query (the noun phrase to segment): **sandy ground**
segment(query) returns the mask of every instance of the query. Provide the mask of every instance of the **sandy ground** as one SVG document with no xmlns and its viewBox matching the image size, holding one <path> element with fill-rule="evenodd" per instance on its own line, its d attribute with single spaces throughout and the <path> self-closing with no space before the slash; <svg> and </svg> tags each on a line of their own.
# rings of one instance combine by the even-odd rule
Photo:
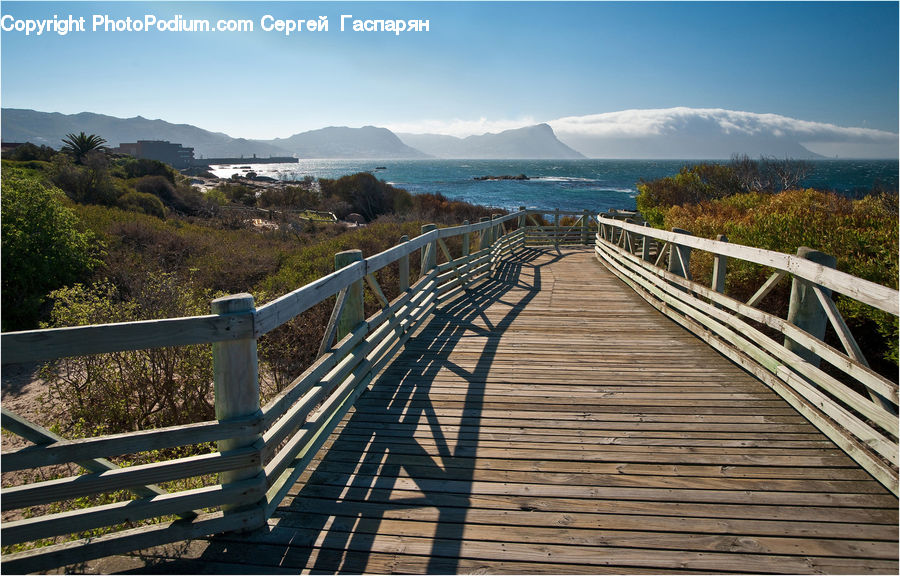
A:
<svg viewBox="0 0 900 576">
<path fill-rule="evenodd" d="M 2 395 L 0 395 L 0 403 L 4 409 L 12 412 L 33 423 L 48 427 L 47 417 L 41 409 L 40 397 L 48 392 L 45 382 L 36 376 L 41 364 L 35 363 L 4 366 L 2 373 Z M 69 475 L 75 473 L 77 467 L 73 465 L 60 465 L 32 470 L 10 471 L 3 470 L 0 463 L 0 482 L 4 488 L 47 479 L 60 474 Z M 30 442 L 11 432 L 3 429 L 0 444 L 3 452 L 16 450 L 32 444 Z M 11 521 L 23 518 L 22 510 L 7 510 L 2 513 L 2 521 Z"/>
<path fill-rule="evenodd" d="M 34 423 L 46 425 L 40 409 L 40 397 L 47 393 L 46 384 L 36 376 L 41 365 L 37 362 L 27 364 L 14 364 L 4 366 L 0 378 L 2 382 L 2 394 L 0 394 L 0 403 L 4 409 L 12 412 Z M 2 450 L 7 451 L 23 447 L 29 443 L 25 440 L 4 430 L 2 436 Z"/>
</svg>

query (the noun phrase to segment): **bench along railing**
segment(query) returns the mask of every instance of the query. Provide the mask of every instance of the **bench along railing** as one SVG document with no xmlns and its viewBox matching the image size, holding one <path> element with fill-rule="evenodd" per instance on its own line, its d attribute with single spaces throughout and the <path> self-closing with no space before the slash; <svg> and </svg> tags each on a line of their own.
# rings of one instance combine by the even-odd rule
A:
<svg viewBox="0 0 900 576">
<path fill-rule="evenodd" d="M 5 364 L 51 360 L 64 357 L 197 344 L 212 344 L 216 421 L 68 441 L 5 410 L 1 426 L 30 440 L 35 445 L 1 454 L 4 472 L 75 463 L 86 471 L 82 474 L 5 488 L 0 494 L 3 511 L 28 508 L 30 517 L 1 524 L 0 539 L 5 547 L 60 536 L 68 541 L 3 555 L 2 568 L 11 572 L 37 571 L 150 546 L 229 531 L 251 530 L 263 525 L 355 400 L 441 301 L 451 298 L 490 275 L 505 256 L 525 246 L 525 229 L 513 225 L 524 221 L 525 211 L 450 228 L 423 227 L 422 235 L 364 260 L 359 250 L 336 254 L 336 271 L 258 308 L 248 293 L 214 300 L 212 315 L 10 333 L 2 334 L 0 359 Z M 261 408 L 258 378 L 257 339 L 332 296 L 336 303 L 315 362 L 278 395 Z M 121 468 L 107 459 L 179 447 L 195 446 L 216 441 L 216 452 Z M 134 498 L 60 513 L 42 513 L 41 507 L 73 499 L 128 490 Z M 400 296 L 388 303 L 375 274 L 391 264 L 399 267 Z M 168 493 L 158 484 L 217 473 L 216 484 Z M 364 319 L 362 295 L 367 285 L 381 304 L 381 310 Z M 421 276 L 411 285 L 409 259 L 417 251 L 421 259 Z M 113 533 L 77 539 L 79 533 L 113 528 Z M 447 241 L 458 238 L 461 254 L 453 256 Z M 446 261 L 437 265 L 439 251 Z"/>
<path fill-rule="evenodd" d="M 803 248 L 797 256 L 728 243 L 722 236 L 716 241 L 695 237 L 683 231 L 665 231 L 601 216 L 595 246 L 596 254 L 613 272 L 651 304 L 766 383 L 893 493 L 898 494 L 898 384 L 872 371 L 832 300 L 830 292 L 836 292 L 897 317 L 899 292 L 833 269 L 833 258 Z M 724 295 L 726 266 L 731 258 L 772 268 L 775 272 L 746 303 Z M 786 274 L 793 276 L 791 301 L 786 320 L 755 307 Z M 690 257 L 692 249 L 712 253 L 714 263 L 709 287 L 690 277 Z M 844 350 L 839 350 L 823 342 L 827 322 L 831 322 Z M 760 325 L 784 339 L 782 343 L 773 339 L 759 329 Z M 827 372 L 820 367 L 822 359 L 834 368 Z"/>
</svg>

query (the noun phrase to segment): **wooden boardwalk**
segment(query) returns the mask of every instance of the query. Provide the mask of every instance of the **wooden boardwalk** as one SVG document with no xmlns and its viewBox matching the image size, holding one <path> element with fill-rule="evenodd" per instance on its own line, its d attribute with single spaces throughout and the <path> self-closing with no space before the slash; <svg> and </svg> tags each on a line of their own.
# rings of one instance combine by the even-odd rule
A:
<svg viewBox="0 0 900 576">
<path fill-rule="evenodd" d="M 143 552 L 143 570 L 227 573 L 317 572 L 388 573 L 669 573 L 698 571 L 772 573 L 898 573 L 898 501 L 770 389 L 647 305 L 596 261 L 591 250 L 524 249 L 503 264 L 491 280 L 445 304 L 363 396 L 326 445 L 321 459 L 302 477 L 269 522 L 269 529 Z"/>
</svg>

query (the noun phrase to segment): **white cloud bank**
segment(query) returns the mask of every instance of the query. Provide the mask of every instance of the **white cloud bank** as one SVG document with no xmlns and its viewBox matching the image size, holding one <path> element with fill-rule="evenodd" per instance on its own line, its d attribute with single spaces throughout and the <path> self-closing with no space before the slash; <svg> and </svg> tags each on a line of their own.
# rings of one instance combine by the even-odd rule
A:
<svg viewBox="0 0 900 576">
<path fill-rule="evenodd" d="M 850 158 L 898 158 L 898 133 L 866 128 L 844 127 L 828 123 L 806 121 L 776 114 L 763 114 L 722 109 L 677 107 L 665 109 L 628 110 L 591 115 L 566 117 L 547 121 L 561 141 L 589 157 L 604 158 L 727 158 L 736 153 L 800 158 L 815 156 Z M 538 123 L 532 118 L 495 121 L 481 118 L 477 120 L 428 121 L 417 123 L 387 125 L 394 132 L 443 134 L 461 137 L 522 127 Z"/>
<path fill-rule="evenodd" d="M 588 156 L 601 157 L 627 157 L 716 158 L 738 153 L 799 157 L 812 153 L 828 157 L 857 158 L 898 158 L 898 134 L 869 128 L 843 127 L 828 123 L 807 121 L 774 114 L 763 114 L 722 109 L 699 109 L 679 107 L 667 109 L 630 110 L 585 116 L 561 118 L 549 122 L 559 138 Z"/>
</svg>

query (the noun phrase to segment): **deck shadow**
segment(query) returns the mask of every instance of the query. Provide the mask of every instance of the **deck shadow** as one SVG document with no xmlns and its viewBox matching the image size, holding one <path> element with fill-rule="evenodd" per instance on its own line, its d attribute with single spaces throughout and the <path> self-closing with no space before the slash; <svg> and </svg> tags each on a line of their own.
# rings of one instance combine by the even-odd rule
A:
<svg viewBox="0 0 900 576">
<path fill-rule="evenodd" d="M 356 404 L 355 411 L 335 435 L 317 468 L 294 497 L 287 499 L 274 515 L 279 522 L 267 539 L 286 544 L 284 559 L 292 566 L 305 566 L 314 572 L 371 571 L 369 559 L 386 511 L 424 507 L 437 508 L 437 523 L 423 523 L 430 546 L 425 573 L 456 573 L 472 480 L 484 391 L 480 379 L 493 362 L 500 339 L 522 310 L 541 291 L 541 268 L 566 256 L 554 254 L 552 259 L 535 262 L 545 251 L 526 248 L 500 264 L 492 276 L 441 307 Z M 442 430 L 442 423 L 428 396 L 436 375 L 448 371 L 467 382 L 462 408 L 454 419 L 473 427 L 474 431 L 448 440 Z M 467 338 L 481 338 L 485 343 L 472 371 L 458 365 L 450 357 L 457 345 Z M 398 447 L 396 436 L 381 433 L 388 428 L 410 429 L 410 436 Z M 509 308 L 498 321 L 495 309 L 488 319 L 486 309 L 502 299 Z M 412 438 L 412 430 L 426 427 L 428 446 Z M 406 497 L 399 500 L 391 498 L 401 479 Z M 444 486 L 452 485 L 452 506 L 447 505 Z"/>
</svg>

